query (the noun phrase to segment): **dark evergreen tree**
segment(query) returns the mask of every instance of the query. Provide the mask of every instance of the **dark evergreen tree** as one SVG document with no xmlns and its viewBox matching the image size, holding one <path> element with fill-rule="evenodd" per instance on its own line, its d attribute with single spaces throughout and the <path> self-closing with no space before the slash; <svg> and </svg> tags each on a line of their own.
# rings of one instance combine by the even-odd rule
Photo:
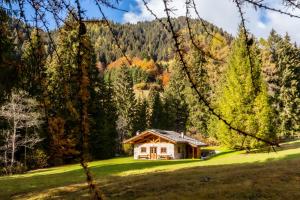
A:
<svg viewBox="0 0 300 200">
<path fill-rule="evenodd" d="M 145 130 L 149 127 L 148 124 L 148 103 L 146 99 L 142 98 L 143 99 L 139 99 L 137 103 L 137 112 L 135 126 L 135 130 L 140 132 Z"/>
<path fill-rule="evenodd" d="M 185 95 L 185 91 L 187 84 L 184 74 L 181 73 L 180 63 L 176 61 L 175 61 L 172 67 L 172 71 L 170 81 L 166 89 L 164 94 L 165 112 L 168 117 L 166 120 L 169 121 L 165 124 L 169 124 L 167 128 L 180 132 L 186 130 L 186 124 L 188 117 L 188 106 L 186 102 Z"/>
<path fill-rule="evenodd" d="M 186 102 L 187 102 L 189 113 L 187 124 L 187 128 L 202 134 L 203 135 L 208 135 L 208 124 L 210 117 L 207 108 L 200 100 L 200 103 L 197 95 L 193 88 L 192 89 L 188 80 L 186 80 L 187 84 L 185 91 Z M 208 101 L 210 101 L 212 97 L 212 93 L 211 88 L 209 84 L 209 79 L 208 75 L 207 62 L 202 52 L 199 52 L 197 49 L 193 48 L 192 49 L 188 59 L 190 68 L 189 71 L 190 72 L 194 82 L 197 86 L 197 88 L 206 99 Z"/>
<path fill-rule="evenodd" d="M 153 89 L 150 89 L 149 93 L 148 102 L 149 102 L 148 115 L 149 120 L 148 121 L 148 127 L 153 128 L 161 129 L 164 128 L 164 118 L 163 113 L 164 113 L 162 100 L 161 99 L 160 94 L 157 90 Z"/>
<path fill-rule="evenodd" d="M 264 78 L 267 84 L 268 93 L 270 101 L 270 105 L 272 106 L 274 114 L 275 117 L 272 120 L 272 124 L 274 124 L 274 130 L 275 132 L 279 132 L 280 123 L 280 119 L 279 116 L 281 111 L 280 106 L 280 99 L 279 99 L 281 83 L 281 77 L 282 71 L 277 63 L 278 63 L 278 52 L 281 48 L 283 44 L 283 41 L 281 37 L 273 30 L 272 30 L 269 37 L 266 41 L 261 39 L 261 44 L 262 48 L 261 53 L 262 53 L 263 65 L 262 70 Z"/>
<path fill-rule="evenodd" d="M 99 73 L 95 73 L 98 74 L 96 84 L 92 84 L 93 88 L 91 95 L 91 106 L 90 110 L 91 118 L 90 147 L 91 155 L 96 159 L 102 159 L 109 158 L 115 156 L 116 150 L 117 134 L 116 125 L 117 117 L 116 110 L 114 105 L 113 96 L 112 86 L 109 78 L 104 82 L 102 77 Z"/>
<path fill-rule="evenodd" d="M 31 31 L 30 41 L 29 39 L 24 42 L 22 59 L 23 63 L 20 76 L 20 87 L 22 87 L 26 90 L 32 95 L 37 96 L 39 100 L 43 99 L 43 96 L 45 92 L 45 75 L 46 67 L 45 69 L 46 59 L 45 38 L 43 38 L 43 33 L 40 29 L 35 29 Z"/>
<path fill-rule="evenodd" d="M 279 51 L 279 62 L 278 62 L 281 66 L 282 71 L 281 82 L 282 80 L 280 91 L 279 100 L 280 98 L 281 108 L 280 116 L 281 122 L 281 135 L 286 136 L 293 136 L 298 133 L 299 133 L 300 129 L 300 83 L 299 79 L 300 75 L 300 50 L 291 44 L 289 36 L 284 37 L 284 46 L 282 50 L 283 51 Z"/>
<path fill-rule="evenodd" d="M 113 83 L 114 96 L 114 100 L 118 117 L 117 123 L 117 127 L 119 134 L 119 141 L 120 143 L 125 139 L 130 137 L 134 135 L 136 130 L 135 131 L 135 126 L 137 110 L 137 103 L 133 89 L 133 84 L 131 76 L 130 76 L 128 67 L 124 66 L 122 67 L 116 71 L 116 77 Z"/>
<path fill-rule="evenodd" d="M 292 44 L 288 36 L 287 35 L 284 39 L 273 30 L 272 30 L 267 41 L 262 41 L 264 64 L 263 72 L 268 85 L 268 93 L 270 96 L 271 104 L 276 116 L 273 120 L 274 127 L 276 127 L 276 132 L 285 137 L 295 135 L 299 130 L 299 86 L 299 65 L 299 49 Z"/>
<path fill-rule="evenodd" d="M 20 64 L 17 54 L 15 51 L 15 46 L 13 42 L 12 32 L 9 27 L 10 27 L 10 22 L 11 20 L 5 11 L 0 7 L 0 62 L 0 104 L 10 92 L 11 89 L 15 84 L 17 80 L 18 76 L 18 68 Z"/>
</svg>

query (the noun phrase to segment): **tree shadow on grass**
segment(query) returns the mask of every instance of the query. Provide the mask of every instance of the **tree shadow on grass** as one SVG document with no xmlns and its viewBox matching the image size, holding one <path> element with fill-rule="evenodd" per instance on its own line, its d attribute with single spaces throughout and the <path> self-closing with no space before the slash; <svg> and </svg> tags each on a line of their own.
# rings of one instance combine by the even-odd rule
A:
<svg viewBox="0 0 300 200">
<path fill-rule="evenodd" d="M 300 160 L 291 158 L 299 158 L 300 153 L 284 156 L 284 162 L 274 160 L 270 159 L 268 163 L 257 162 L 253 163 L 233 164 L 224 165 L 204 166 L 194 167 L 182 169 L 178 169 L 173 171 L 167 171 L 143 174 L 137 174 L 124 177 L 116 176 L 111 176 L 107 177 L 106 181 L 98 182 L 101 189 L 108 199 L 174 199 L 203 199 L 216 199 L 220 200 L 227 199 L 299 199 L 300 191 L 296 183 L 299 181 L 300 173 Z M 89 199 L 87 186 L 82 186 L 71 192 L 61 188 L 56 190 L 48 199 Z M 137 168 L 143 167 L 144 163 L 138 163 Z M 289 167 L 294 165 L 295 169 Z"/>
<path fill-rule="evenodd" d="M 136 162 L 132 163 L 118 164 L 114 164 L 102 166 L 95 166 L 91 167 L 92 170 L 95 175 L 103 176 L 108 175 L 112 175 L 123 172 L 147 169 L 160 166 L 164 166 L 182 164 L 192 163 L 196 162 L 200 162 L 202 160 L 194 159 L 196 160 L 192 160 L 188 159 L 190 160 L 179 160 L 159 161 L 149 160 L 143 161 L 137 160 Z"/>
<path fill-rule="evenodd" d="M 275 152 L 278 152 L 287 150 L 300 148 L 300 140 L 296 140 L 294 141 L 280 144 L 280 147 L 273 147 L 275 148 L 273 149 L 272 150 L 272 146 L 271 148 L 270 146 L 259 149 L 252 150 L 251 152 L 248 152 L 248 154 L 257 153 L 267 153 L 274 152 L 274 150 L 275 149 Z"/>
<path fill-rule="evenodd" d="M 230 151 L 225 151 L 215 154 L 204 159 L 205 160 L 209 160 L 213 158 L 215 158 L 226 155 L 227 154 L 229 154 L 235 152 L 235 150 L 228 150 Z"/>
<path fill-rule="evenodd" d="M 126 177 L 126 180 L 121 177 L 112 177 L 108 184 L 104 185 L 103 189 L 108 198 L 117 199 L 134 199 L 138 198 L 143 199 L 168 199 L 195 199 L 196 195 L 198 199 L 288 199 L 297 199 L 293 195 L 300 197 L 300 193 L 299 186 L 295 183 L 299 183 L 300 177 L 300 162 L 300 153 L 296 153 L 285 156 L 279 160 L 268 159 L 269 162 L 260 162 L 233 164 L 205 166 L 201 166 L 175 170 L 171 172 L 163 172 L 151 173 L 143 175 L 139 174 Z M 289 166 L 295 166 L 298 169 L 294 169 Z"/>
<path fill-rule="evenodd" d="M 295 159 L 300 158 L 300 153 L 295 153 L 293 154 L 286 155 L 282 158 L 268 158 L 262 162 L 260 160 L 260 162 L 258 161 L 253 163 L 265 163 L 274 161 L 287 160 Z"/>
<path fill-rule="evenodd" d="M 28 177 L 24 176 L 11 178 L 0 179 L 1 190 L 0 191 L 0 199 L 10 196 L 33 191 L 38 190 L 42 190 L 55 187 L 59 187 L 72 184 L 79 183 L 83 183 L 86 177 L 82 169 L 81 168 L 68 171 L 64 171 L 54 174 L 42 174 Z M 138 161 L 130 163 L 116 164 L 109 164 L 102 166 L 94 166 L 90 168 L 93 174 L 95 179 L 100 178 L 100 179 L 106 176 L 110 176 L 115 175 L 122 172 L 127 172 L 133 170 L 140 170 L 147 169 L 160 166 L 164 166 L 181 164 L 185 164 L 197 162 L 202 162 L 199 160 L 174 160 L 170 161 Z"/>
</svg>

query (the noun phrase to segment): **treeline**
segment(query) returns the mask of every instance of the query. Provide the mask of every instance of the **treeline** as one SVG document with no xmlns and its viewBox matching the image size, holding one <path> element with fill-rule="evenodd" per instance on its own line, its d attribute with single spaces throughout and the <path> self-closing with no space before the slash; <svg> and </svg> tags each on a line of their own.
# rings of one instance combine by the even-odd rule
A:
<svg viewBox="0 0 300 200">
<path fill-rule="evenodd" d="M 66 18 L 65 24 L 49 36 L 39 29 L 30 28 L 30 36 L 16 42 L 10 19 L 5 13 L 1 11 L 0 52 L 1 97 L 0 124 L 0 164 L 1 174 L 22 172 L 31 169 L 77 162 L 82 148 L 82 127 L 89 131 L 89 140 L 85 145 L 89 146 L 90 160 L 107 158 L 131 153 L 131 146 L 123 146 L 122 141 L 148 128 L 167 129 L 194 135 L 208 142 L 223 144 L 233 148 L 254 148 L 264 145 L 249 137 L 245 138 L 229 128 L 210 113 L 207 107 L 199 100 L 172 49 L 170 36 L 160 27 L 157 21 L 139 23 L 135 25 L 129 24 L 112 24 L 121 46 L 127 49 L 127 57 L 123 57 L 110 35 L 108 27 L 100 22 L 80 24 L 70 15 Z M 186 42 L 184 48 L 192 80 L 197 83 L 197 88 L 210 103 L 213 108 L 233 126 L 262 138 L 273 140 L 279 137 L 292 137 L 299 133 L 300 117 L 300 67 L 299 48 L 291 42 L 288 36 L 282 37 L 273 30 L 267 40 L 258 40 L 253 37 L 248 43 L 252 55 L 249 59 L 243 31 L 233 40 L 231 36 L 208 23 L 209 36 L 198 21 L 193 20 L 193 30 L 198 31 L 195 39 L 203 51 Z M 184 24 L 184 18 L 173 19 L 177 28 L 188 41 L 188 31 Z M 55 40 L 55 45 L 49 41 Z"/>
<path fill-rule="evenodd" d="M 96 20 L 91 20 L 91 22 L 87 22 L 87 27 L 90 37 L 95 49 L 97 60 L 103 63 L 108 64 L 123 56 L 122 51 L 126 50 L 126 54 L 130 57 L 137 57 L 143 59 L 152 59 L 155 61 L 168 61 L 174 57 L 172 38 L 164 28 L 162 28 L 160 22 L 156 20 L 149 22 L 139 22 L 136 24 L 120 24 L 111 22 L 110 24 L 114 31 L 114 35 L 118 38 L 118 41 L 122 49 L 119 49 L 111 33 L 105 22 Z M 190 19 L 190 23 L 195 33 L 203 35 L 207 39 L 210 37 L 206 31 L 220 34 L 228 40 L 232 40 L 232 36 L 214 25 L 205 21 L 205 28 L 201 25 L 200 20 Z M 187 26 L 185 17 L 178 17 L 180 18 L 173 19 L 174 29 L 183 33 L 187 38 Z M 165 23 L 166 19 L 161 20 Z"/>
</svg>

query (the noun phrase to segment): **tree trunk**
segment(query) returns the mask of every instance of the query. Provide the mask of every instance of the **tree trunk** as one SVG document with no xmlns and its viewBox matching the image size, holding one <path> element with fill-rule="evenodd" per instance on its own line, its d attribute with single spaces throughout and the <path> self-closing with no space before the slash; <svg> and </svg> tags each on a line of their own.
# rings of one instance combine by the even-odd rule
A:
<svg viewBox="0 0 300 200">
<path fill-rule="evenodd" d="M 12 143 L 12 147 L 11 160 L 10 169 L 10 173 L 12 173 L 12 169 L 14 164 L 15 150 L 16 134 L 17 129 L 16 122 L 17 124 L 16 119 L 15 114 L 16 116 L 15 110 L 15 106 L 13 103 L 13 133 L 11 141 Z M 13 100 L 14 102 L 14 99 Z"/>
<path fill-rule="evenodd" d="M 27 127 L 26 125 L 25 135 L 25 139 L 24 154 L 24 164 L 26 171 L 27 169 L 27 145 L 26 147 L 27 143 Z"/>
<path fill-rule="evenodd" d="M 6 169 L 7 166 L 7 150 L 5 150 L 4 153 L 4 165 Z"/>
<path fill-rule="evenodd" d="M 16 133 L 16 129 L 14 125 L 13 135 L 12 136 L 11 143 L 12 141 L 12 146 L 11 161 L 11 167 L 12 167 L 14 163 L 15 151 L 15 147 Z"/>
</svg>

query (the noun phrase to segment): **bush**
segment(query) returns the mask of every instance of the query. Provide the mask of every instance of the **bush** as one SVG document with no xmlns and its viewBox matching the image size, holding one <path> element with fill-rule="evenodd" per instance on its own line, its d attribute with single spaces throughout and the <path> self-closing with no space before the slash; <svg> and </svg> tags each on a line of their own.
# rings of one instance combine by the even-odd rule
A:
<svg viewBox="0 0 300 200">
<path fill-rule="evenodd" d="M 36 149 L 30 157 L 29 156 L 28 162 L 28 166 L 32 169 L 43 168 L 48 166 L 48 160 L 49 158 L 43 150 L 39 149 L 37 149 L 37 151 Z"/>
<path fill-rule="evenodd" d="M 3 176 L 8 174 L 9 172 L 8 173 L 7 168 L 3 167 L 0 166 L 0 176 Z"/>
<path fill-rule="evenodd" d="M 18 162 L 14 162 L 16 163 L 11 167 L 11 166 L 4 167 L 0 167 L 0 175 L 18 174 L 20 174 L 26 172 L 27 169 L 26 168 L 23 163 Z"/>
<path fill-rule="evenodd" d="M 125 154 L 127 156 L 132 156 L 133 154 L 133 145 L 129 144 L 123 144 L 124 155 Z"/>
<path fill-rule="evenodd" d="M 23 163 L 17 162 L 16 162 L 14 166 L 13 166 L 11 171 L 13 175 L 14 174 L 19 174 L 23 173 L 27 171 L 27 169 L 24 165 Z"/>
<path fill-rule="evenodd" d="M 139 83 L 138 83 L 134 85 L 134 89 L 137 90 L 146 90 L 147 88 L 147 83 L 143 82 Z"/>
</svg>

